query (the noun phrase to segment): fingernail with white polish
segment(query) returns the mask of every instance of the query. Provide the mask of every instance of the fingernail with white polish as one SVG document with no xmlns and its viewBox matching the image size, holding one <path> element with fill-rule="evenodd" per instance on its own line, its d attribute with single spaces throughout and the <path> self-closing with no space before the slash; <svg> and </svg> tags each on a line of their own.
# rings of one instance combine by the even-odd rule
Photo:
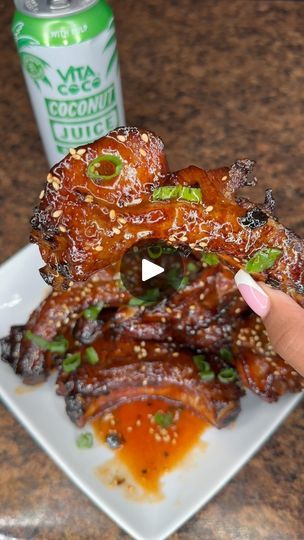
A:
<svg viewBox="0 0 304 540">
<path fill-rule="evenodd" d="M 262 318 L 266 316 L 269 310 L 270 306 L 270 301 L 268 296 L 263 290 L 254 280 L 248 273 L 243 270 L 239 270 L 235 276 L 235 282 L 240 293 L 245 301 L 252 310 L 258 315 Z"/>
</svg>

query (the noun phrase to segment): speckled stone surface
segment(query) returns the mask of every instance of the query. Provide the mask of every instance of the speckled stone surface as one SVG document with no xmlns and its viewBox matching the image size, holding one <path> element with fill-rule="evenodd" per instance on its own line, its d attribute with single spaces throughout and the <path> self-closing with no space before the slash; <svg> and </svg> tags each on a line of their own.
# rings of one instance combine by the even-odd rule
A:
<svg viewBox="0 0 304 540">
<path fill-rule="evenodd" d="M 149 127 L 161 135 L 166 143 L 171 166 L 180 167 L 193 163 L 207 167 L 230 164 L 239 156 L 257 159 L 256 174 L 260 181 L 255 197 L 261 197 L 265 186 L 273 187 L 278 203 L 277 212 L 284 222 L 300 234 L 304 234 L 303 134 L 304 126 L 303 69 L 304 45 L 303 36 L 304 2 L 275 0 L 145 0 L 112 0 L 116 15 L 127 118 L 129 124 Z M 303 405 L 295 410 L 266 445 L 208 505 L 172 536 L 170 540 L 304 540 L 303 490 L 304 482 L 303 451 L 304 420 Z M 87 540 L 121 540 L 129 537 L 75 488 L 2 406 L 0 412 L 0 539 Z M 0 195 L 0 259 L 4 260 L 27 242 L 29 217 L 47 168 L 9 30 L 13 4 L 7 0 L 0 5 L 1 138 L 0 159 L 1 190 Z"/>
</svg>

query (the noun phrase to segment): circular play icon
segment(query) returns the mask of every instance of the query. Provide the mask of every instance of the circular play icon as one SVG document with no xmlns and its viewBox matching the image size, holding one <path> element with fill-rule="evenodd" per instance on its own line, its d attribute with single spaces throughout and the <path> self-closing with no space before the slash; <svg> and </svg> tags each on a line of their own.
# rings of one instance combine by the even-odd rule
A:
<svg viewBox="0 0 304 540">
<path fill-rule="evenodd" d="M 121 279 L 125 287 L 134 298 L 134 305 L 140 305 L 156 303 L 171 294 L 181 289 L 185 284 L 184 279 L 186 266 L 189 256 L 180 249 L 172 247 L 161 240 L 154 239 L 152 240 L 143 240 L 138 242 L 125 252 L 121 262 L 120 271 Z"/>
</svg>

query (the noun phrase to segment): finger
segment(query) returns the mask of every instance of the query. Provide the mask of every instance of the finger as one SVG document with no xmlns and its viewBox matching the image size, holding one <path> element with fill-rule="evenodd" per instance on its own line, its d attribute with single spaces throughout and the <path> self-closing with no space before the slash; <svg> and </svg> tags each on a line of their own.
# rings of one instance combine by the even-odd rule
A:
<svg viewBox="0 0 304 540">
<path fill-rule="evenodd" d="M 300 374 L 304 376 L 304 310 L 293 300 L 288 296 L 281 292 L 273 289 L 265 284 L 257 284 L 248 273 L 242 270 L 234 277 L 239 290 L 246 302 L 256 314 L 262 317 L 272 345 L 274 349 L 282 358 L 296 369 Z"/>
</svg>

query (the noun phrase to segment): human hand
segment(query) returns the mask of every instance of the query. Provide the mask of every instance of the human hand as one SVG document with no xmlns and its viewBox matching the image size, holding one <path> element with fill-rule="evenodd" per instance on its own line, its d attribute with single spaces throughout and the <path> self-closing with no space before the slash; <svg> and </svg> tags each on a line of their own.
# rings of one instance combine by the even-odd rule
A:
<svg viewBox="0 0 304 540">
<path fill-rule="evenodd" d="M 235 276 L 235 281 L 238 288 L 245 301 L 254 312 L 262 318 L 269 336 L 272 345 L 274 349 L 285 361 L 291 365 L 304 377 L 304 310 L 291 298 L 287 295 L 264 284 L 255 282 L 251 276 L 243 270 L 239 270 Z"/>
</svg>

